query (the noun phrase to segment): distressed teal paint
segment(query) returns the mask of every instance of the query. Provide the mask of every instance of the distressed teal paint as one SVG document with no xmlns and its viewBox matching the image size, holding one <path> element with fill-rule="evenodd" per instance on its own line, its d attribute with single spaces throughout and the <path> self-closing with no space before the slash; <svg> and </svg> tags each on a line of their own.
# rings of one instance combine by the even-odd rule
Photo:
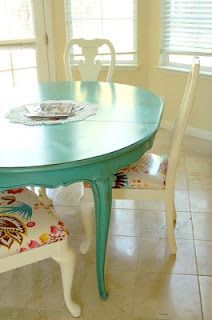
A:
<svg viewBox="0 0 212 320">
<path fill-rule="evenodd" d="M 120 84 L 100 82 L 58 82 L 56 83 L 41 84 L 37 86 L 0 93 L 1 104 L 3 108 L 0 112 L 1 116 L 0 123 L 0 189 L 6 189 L 14 187 L 30 185 L 38 185 L 46 187 L 55 187 L 79 181 L 86 181 L 91 183 L 96 205 L 96 261 L 98 285 L 100 294 L 103 299 L 107 298 L 104 279 L 104 273 L 105 255 L 111 206 L 111 174 L 123 167 L 139 159 L 153 144 L 155 135 L 158 129 L 163 109 L 163 103 L 161 98 L 141 88 Z M 96 115 L 88 118 L 84 121 L 68 123 L 63 125 L 41 126 L 31 127 L 20 124 L 13 124 L 4 119 L 4 113 L 11 108 L 27 103 L 38 101 L 50 100 L 53 99 L 72 99 L 79 102 L 90 102 L 98 105 L 98 110 Z"/>
</svg>

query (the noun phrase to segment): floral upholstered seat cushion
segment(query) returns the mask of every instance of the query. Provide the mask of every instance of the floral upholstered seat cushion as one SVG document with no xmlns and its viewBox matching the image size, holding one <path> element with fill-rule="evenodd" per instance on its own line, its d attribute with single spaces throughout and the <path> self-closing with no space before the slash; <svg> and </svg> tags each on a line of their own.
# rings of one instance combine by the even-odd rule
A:
<svg viewBox="0 0 212 320">
<path fill-rule="evenodd" d="M 137 162 L 129 166 L 122 169 L 117 173 L 114 176 L 113 184 L 113 188 L 125 188 L 132 189 L 130 188 L 143 189 L 164 189 L 165 187 L 166 176 L 167 168 L 167 156 L 163 156 L 150 153 L 147 153 Z"/>
<path fill-rule="evenodd" d="M 0 192 L 0 257 L 4 257 L 10 255 L 25 251 L 58 241 L 65 239 L 68 234 L 68 232 L 63 222 L 59 220 L 49 207 L 46 207 L 32 191 L 24 188 L 19 188 Z"/>
<path fill-rule="evenodd" d="M 168 163 L 167 156 L 159 155 L 151 153 L 146 153 L 143 157 L 139 159 L 139 161 L 129 166 L 122 169 L 117 173 L 113 175 L 113 188 L 139 189 L 164 189 L 166 180 L 167 164 Z M 89 188 L 89 184 L 85 183 L 84 186 Z"/>
</svg>

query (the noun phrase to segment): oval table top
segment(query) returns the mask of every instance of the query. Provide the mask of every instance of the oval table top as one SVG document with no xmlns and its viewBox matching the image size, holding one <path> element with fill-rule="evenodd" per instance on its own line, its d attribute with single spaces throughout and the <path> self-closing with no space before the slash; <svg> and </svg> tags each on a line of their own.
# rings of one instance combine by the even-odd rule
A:
<svg viewBox="0 0 212 320">
<path fill-rule="evenodd" d="M 96 161 L 96 156 L 100 160 L 108 157 L 112 157 L 117 153 L 121 154 L 126 152 L 126 148 L 134 147 L 138 144 L 143 142 L 153 136 L 158 128 L 162 114 L 163 104 L 161 98 L 141 88 L 122 84 L 102 82 L 77 82 L 58 82 L 38 84 L 37 86 L 29 87 L 24 87 L 8 92 L 1 92 L 0 97 L 0 112 L 1 116 L 0 123 L 1 132 L 0 139 L 0 170 L 24 168 L 25 171 L 28 168 L 61 165 L 75 166 L 80 162 L 92 163 Z M 96 115 L 89 117 L 82 121 L 53 125 L 28 126 L 17 123 L 10 123 L 8 119 L 5 119 L 5 114 L 9 109 L 17 107 L 27 103 L 39 102 L 47 100 L 66 100 L 70 99 L 79 102 L 86 102 L 97 105 L 97 110 Z"/>
</svg>

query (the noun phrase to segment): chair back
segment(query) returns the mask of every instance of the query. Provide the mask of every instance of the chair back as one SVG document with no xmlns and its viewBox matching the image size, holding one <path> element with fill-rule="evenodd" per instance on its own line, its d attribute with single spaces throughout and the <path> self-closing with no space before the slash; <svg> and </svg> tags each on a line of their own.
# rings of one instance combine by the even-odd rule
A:
<svg viewBox="0 0 212 320">
<path fill-rule="evenodd" d="M 195 57 L 192 66 L 191 70 L 189 74 L 184 94 L 178 115 L 171 133 L 169 148 L 168 162 L 166 182 L 166 188 L 173 188 L 175 183 L 175 178 L 177 166 L 181 143 L 185 132 L 186 128 L 192 109 L 196 92 L 199 74 L 200 64 L 199 59 Z"/>
<path fill-rule="evenodd" d="M 67 80 L 73 81 L 72 67 L 73 65 L 73 57 L 80 56 L 84 57 L 84 60 L 79 60 L 78 66 L 79 74 L 80 72 L 80 77 L 82 81 L 97 81 L 102 65 L 100 60 L 96 60 L 96 57 L 99 53 L 99 48 L 105 45 L 109 48 L 110 54 L 110 64 L 108 69 L 108 73 L 105 81 L 111 81 L 114 69 L 115 63 L 115 52 L 114 48 L 112 44 L 109 40 L 105 39 L 95 39 L 91 40 L 83 39 L 73 39 L 68 41 L 65 47 L 64 54 L 64 62 Z M 74 44 L 81 48 L 81 54 L 75 54 L 73 50 Z"/>
</svg>

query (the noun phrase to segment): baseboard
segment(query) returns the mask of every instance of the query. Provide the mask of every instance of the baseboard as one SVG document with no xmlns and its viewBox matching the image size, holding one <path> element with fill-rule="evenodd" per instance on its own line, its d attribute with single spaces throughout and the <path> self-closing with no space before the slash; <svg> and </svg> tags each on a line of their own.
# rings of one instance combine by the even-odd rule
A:
<svg viewBox="0 0 212 320">
<path fill-rule="evenodd" d="M 192 136 L 203 139 L 207 140 L 212 141 L 212 131 L 208 131 L 196 128 L 190 127 L 189 126 L 186 130 L 186 134 Z M 161 123 L 161 128 L 162 128 L 170 130 L 173 126 L 173 122 L 168 121 L 164 120 L 162 120 Z"/>
</svg>

